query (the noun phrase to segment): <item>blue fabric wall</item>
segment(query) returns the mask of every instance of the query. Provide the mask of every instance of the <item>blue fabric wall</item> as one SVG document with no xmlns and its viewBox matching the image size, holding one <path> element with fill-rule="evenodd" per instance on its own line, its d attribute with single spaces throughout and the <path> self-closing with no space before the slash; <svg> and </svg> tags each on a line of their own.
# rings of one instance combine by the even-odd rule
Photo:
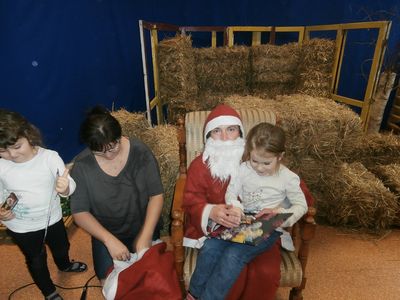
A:
<svg viewBox="0 0 400 300">
<path fill-rule="evenodd" d="M 69 161 L 82 149 L 78 137 L 79 126 L 87 109 L 98 103 L 102 104 L 111 109 L 114 102 L 115 109 L 123 107 L 131 111 L 145 111 L 145 104 L 138 24 L 139 19 L 183 25 L 312 25 L 377 20 L 392 17 L 393 23 L 389 48 L 399 42 L 399 31 L 400 7 L 399 0 L 337 1 L 304 0 L 292 1 L 287 0 L 273 1 L 258 0 L 180 1 L 77 0 L 1 0 L 0 5 L 0 106 L 23 114 L 41 129 L 48 147 L 58 151 L 65 161 Z M 355 74 L 350 86 L 358 83 L 360 74 Z"/>
</svg>

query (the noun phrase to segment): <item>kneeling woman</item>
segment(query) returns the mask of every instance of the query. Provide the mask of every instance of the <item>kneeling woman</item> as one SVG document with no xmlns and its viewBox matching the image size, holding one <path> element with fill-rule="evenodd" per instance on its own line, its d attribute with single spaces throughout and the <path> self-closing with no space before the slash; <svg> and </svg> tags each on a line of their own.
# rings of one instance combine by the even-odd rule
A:
<svg viewBox="0 0 400 300">
<path fill-rule="evenodd" d="M 152 240 L 158 238 L 158 223 L 163 203 L 163 189 L 157 162 L 150 149 L 138 139 L 129 139 L 123 136 L 120 124 L 108 111 L 101 107 L 95 107 L 89 112 L 80 129 L 80 138 L 88 147 L 76 157 L 71 175 L 78 184 L 74 194 L 71 198 L 71 209 L 75 222 L 92 236 L 92 250 L 95 273 L 103 284 L 108 270 L 113 264 L 113 260 L 128 260 L 131 252 L 136 252 L 151 246 Z"/>
</svg>

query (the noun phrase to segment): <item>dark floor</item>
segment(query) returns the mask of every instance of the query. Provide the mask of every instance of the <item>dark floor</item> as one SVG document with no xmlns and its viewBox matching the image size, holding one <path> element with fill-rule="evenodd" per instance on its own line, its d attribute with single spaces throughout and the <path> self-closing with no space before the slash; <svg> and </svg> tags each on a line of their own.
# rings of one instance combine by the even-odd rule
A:
<svg viewBox="0 0 400 300">
<path fill-rule="evenodd" d="M 307 284 L 304 293 L 304 300 L 311 300 L 328 299 L 359 300 L 380 299 L 385 300 L 400 299 L 400 230 L 394 230 L 381 239 L 375 238 L 370 236 L 344 233 L 334 228 L 322 226 L 318 226 L 316 236 L 311 245 L 311 251 L 306 272 L 307 276 Z M 0 245 L 0 299 L 7 299 L 10 293 L 19 287 L 32 282 L 24 263 L 22 255 L 14 245 Z M 49 259 L 50 270 L 54 280 L 57 284 L 67 287 L 82 286 L 94 274 L 90 252 L 90 241 L 88 235 L 80 229 L 75 229 L 70 232 L 71 252 L 71 258 L 86 261 L 89 265 L 89 270 L 81 274 L 63 274 L 57 271 L 53 262 Z M 43 299 L 36 286 L 32 285 L 14 294 L 11 299 Z M 73 299 L 80 299 L 81 290 L 64 290 L 60 289 L 60 293 L 66 300 Z M 97 288 L 89 288 L 87 300 L 102 299 L 101 289 Z M 288 289 L 280 289 L 277 296 L 278 300 L 287 299 L 288 295 Z M 91 284 L 98 285 L 98 280 L 92 279 Z"/>
</svg>

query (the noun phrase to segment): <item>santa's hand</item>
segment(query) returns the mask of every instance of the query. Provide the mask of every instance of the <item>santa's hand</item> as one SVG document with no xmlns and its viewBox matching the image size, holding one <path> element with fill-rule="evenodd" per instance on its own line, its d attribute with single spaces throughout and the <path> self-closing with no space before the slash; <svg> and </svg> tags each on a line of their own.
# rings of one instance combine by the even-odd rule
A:
<svg viewBox="0 0 400 300">
<path fill-rule="evenodd" d="M 215 205 L 211 210 L 209 218 L 214 221 L 214 222 L 224 226 L 225 227 L 230 228 L 238 226 L 240 222 L 240 218 L 238 218 L 237 214 L 238 213 L 233 210 L 232 211 L 232 206 L 227 205 L 223 204 L 218 204 L 220 205 Z"/>
<path fill-rule="evenodd" d="M 69 173 L 69 169 L 66 168 L 63 173 L 62 176 L 57 176 L 56 181 L 56 190 L 60 195 L 64 196 L 68 196 L 69 192 L 69 179 L 68 177 Z"/>
</svg>

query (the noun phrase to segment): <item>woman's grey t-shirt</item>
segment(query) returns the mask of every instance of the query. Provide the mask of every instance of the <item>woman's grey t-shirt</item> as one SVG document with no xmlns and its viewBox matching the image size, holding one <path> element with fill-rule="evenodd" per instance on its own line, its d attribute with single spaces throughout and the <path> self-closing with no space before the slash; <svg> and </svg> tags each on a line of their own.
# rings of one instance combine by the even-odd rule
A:
<svg viewBox="0 0 400 300">
<path fill-rule="evenodd" d="M 163 189 L 158 164 L 150 149 L 143 143 L 136 139 L 130 139 L 130 151 L 126 165 L 118 175 L 114 177 L 107 174 L 101 169 L 90 150 L 86 149 L 76 157 L 71 174 L 77 185 L 75 192 L 71 197 L 71 211 L 73 214 L 81 212 L 90 212 L 99 222 L 103 226 L 113 234 L 120 239 L 133 238 L 138 234 L 144 222 L 147 207 L 150 196 L 158 195 L 163 193 Z"/>
</svg>

